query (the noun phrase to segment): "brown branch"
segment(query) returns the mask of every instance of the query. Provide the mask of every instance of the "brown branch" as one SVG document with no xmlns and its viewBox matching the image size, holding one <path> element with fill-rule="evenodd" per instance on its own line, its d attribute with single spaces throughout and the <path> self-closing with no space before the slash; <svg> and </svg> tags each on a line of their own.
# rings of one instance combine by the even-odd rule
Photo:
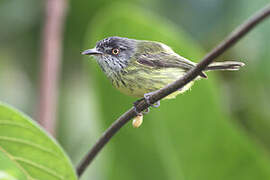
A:
<svg viewBox="0 0 270 180">
<path fill-rule="evenodd" d="M 224 52 L 231 47 L 245 35 L 254 27 L 263 20 L 270 15 L 270 3 L 267 6 L 259 11 L 253 16 L 240 26 L 234 31 L 222 42 L 202 59 L 194 68 L 189 71 L 182 77 L 176 81 L 161 89 L 155 93 L 151 95 L 149 99 L 150 103 L 154 103 L 160 100 L 170 94 L 185 86 L 188 83 L 194 79 L 216 58 Z M 118 130 L 130 120 L 136 116 L 135 108 L 131 108 L 114 122 L 104 133 L 101 137 L 92 148 L 89 152 L 83 159 L 77 168 L 77 173 L 79 178 L 85 170 L 100 151 L 104 146 Z M 150 106 L 143 99 L 137 106 L 137 110 L 141 112 Z"/>
<path fill-rule="evenodd" d="M 55 131 L 55 125 L 58 94 L 57 92 L 58 88 L 58 79 L 60 72 L 59 68 L 61 63 L 62 41 L 62 30 L 65 17 L 66 4 L 66 0 L 46 0 L 46 8 L 45 25 L 43 33 L 41 65 L 41 71 L 40 92 L 39 96 L 38 117 L 40 124 L 49 132 L 54 135 Z"/>
</svg>

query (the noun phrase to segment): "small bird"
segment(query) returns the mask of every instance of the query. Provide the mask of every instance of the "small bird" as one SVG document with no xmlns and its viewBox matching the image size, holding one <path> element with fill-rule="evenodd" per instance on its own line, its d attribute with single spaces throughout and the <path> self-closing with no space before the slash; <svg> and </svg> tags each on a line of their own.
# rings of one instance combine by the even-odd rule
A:
<svg viewBox="0 0 270 180">
<path fill-rule="evenodd" d="M 183 57 L 176 53 L 168 46 L 160 42 L 132 39 L 114 36 L 115 37 L 109 37 L 97 42 L 95 48 L 86 50 L 81 53 L 84 55 L 89 55 L 94 56 L 103 71 L 111 82 L 113 86 L 123 93 L 135 97 L 147 99 L 152 93 L 162 88 L 178 79 L 197 64 Z M 245 65 L 244 63 L 235 61 L 226 61 L 224 62 L 215 62 L 210 64 L 204 71 L 221 70 L 238 70 Z M 192 86 L 193 81 L 182 88 L 164 98 L 167 99 L 174 98 L 179 94 L 184 92 Z M 203 71 L 195 80 L 206 78 L 208 77 Z M 159 102 L 155 105 L 158 106 Z"/>
</svg>

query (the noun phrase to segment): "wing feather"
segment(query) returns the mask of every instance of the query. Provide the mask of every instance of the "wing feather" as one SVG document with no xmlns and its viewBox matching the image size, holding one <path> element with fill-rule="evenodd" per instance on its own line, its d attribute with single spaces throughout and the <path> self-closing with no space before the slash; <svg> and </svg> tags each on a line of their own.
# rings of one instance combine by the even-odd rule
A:
<svg viewBox="0 0 270 180">
<path fill-rule="evenodd" d="M 190 70 L 190 69 L 196 65 L 197 64 L 175 53 L 172 49 L 165 45 L 161 43 L 155 42 L 149 42 L 149 41 L 144 43 L 138 48 L 142 50 L 142 51 L 136 55 L 136 61 L 140 64 L 148 67 L 155 68 L 180 68 L 185 70 L 186 71 Z M 203 72 L 199 75 L 205 78 L 208 77 Z"/>
</svg>

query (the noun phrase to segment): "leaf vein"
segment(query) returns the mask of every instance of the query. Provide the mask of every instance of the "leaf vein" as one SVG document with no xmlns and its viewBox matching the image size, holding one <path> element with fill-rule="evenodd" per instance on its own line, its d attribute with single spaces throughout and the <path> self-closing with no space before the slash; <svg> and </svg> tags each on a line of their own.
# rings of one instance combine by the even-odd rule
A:
<svg viewBox="0 0 270 180">
<path fill-rule="evenodd" d="M 33 167 L 37 168 L 44 171 L 49 174 L 59 179 L 64 179 L 64 176 L 59 175 L 57 172 L 51 169 L 44 166 L 38 164 L 30 160 L 25 159 L 20 157 L 14 157 L 13 156 L 14 160 L 25 163 L 32 166 Z"/>
<path fill-rule="evenodd" d="M 58 157 L 57 154 L 49 149 L 39 145 L 35 143 L 31 142 L 21 139 L 11 137 L 1 136 L 0 135 L 0 140 L 12 142 L 19 143 L 30 146 L 45 152 L 52 154 L 57 157 Z"/>
<path fill-rule="evenodd" d="M 13 161 L 15 162 L 18 167 L 19 168 L 23 171 L 21 172 L 24 172 L 28 180 L 36 180 L 34 179 L 33 179 L 25 169 L 15 160 L 14 161 L 14 156 L 13 156 L 7 152 L 4 148 L 0 146 L 0 151 L 1 151 L 5 154 Z"/>
<path fill-rule="evenodd" d="M 10 120 L 0 120 L 0 125 L 4 125 L 15 126 L 27 129 L 34 130 L 29 127 L 21 123 L 15 122 L 10 122 Z"/>
</svg>

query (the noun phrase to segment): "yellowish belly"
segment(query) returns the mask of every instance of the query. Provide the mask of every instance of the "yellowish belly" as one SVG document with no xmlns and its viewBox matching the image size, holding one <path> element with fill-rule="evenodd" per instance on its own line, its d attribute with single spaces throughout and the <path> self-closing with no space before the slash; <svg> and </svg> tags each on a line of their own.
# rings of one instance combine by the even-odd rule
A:
<svg viewBox="0 0 270 180">
<path fill-rule="evenodd" d="M 162 88 L 178 79 L 186 73 L 183 70 L 174 68 L 163 68 L 165 69 L 160 69 L 152 71 L 138 71 L 135 73 L 132 71 L 121 75 L 121 81 L 123 81 L 124 82 L 113 83 L 114 86 L 121 92 L 127 95 L 135 97 L 140 97 L 138 98 L 144 97 L 144 94 L 156 91 Z M 178 94 L 182 93 L 189 89 L 192 86 L 193 82 L 189 83 L 185 87 L 180 90 L 175 92 L 165 98 L 168 99 L 175 98 Z"/>
</svg>

